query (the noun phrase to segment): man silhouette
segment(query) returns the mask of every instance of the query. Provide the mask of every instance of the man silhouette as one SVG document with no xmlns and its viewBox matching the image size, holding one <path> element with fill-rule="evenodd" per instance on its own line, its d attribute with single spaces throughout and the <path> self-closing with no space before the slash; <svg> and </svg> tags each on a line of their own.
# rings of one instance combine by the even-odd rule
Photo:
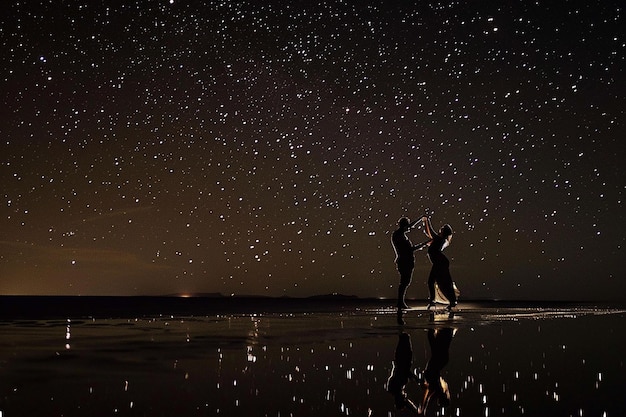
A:
<svg viewBox="0 0 626 417">
<path fill-rule="evenodd" d="M 400 283 L 398 289 L 398 294 L 397 305 L 398 309 L 404 309 L 409 308 L 405 302 L 405 297 L 407 289 L 411 282 L 413 269 L 415 264 L 414 256 L 413 252 L 427 245 L 430 241 L 425 242 L 415 246 L 410 241 L 406 234 L 419 220 L 412 223 L 405 217 L 401 217 L 398 222 L 398 229 L 393 232 L 392 237 L 392 242 L 396 257 L 395 260 L 400 277 Z"/>
<path fill-rule="evenodd" d="M 410 380 L 417 381 L 417 377 L 412 371 L 413 353 L 410 335 L 404 332 L 400 332 L 397 344 L 394 357 L 392 370 L 386 384 L 386 388 L 389 393 L 393 395 L 395 404 L 397 410 L 403 410 L 407 409 L 413 412 L 412 414 L 417 413 L 418 409 L 417 405 L 407 396 L 406 387 Z"/>
</svg>

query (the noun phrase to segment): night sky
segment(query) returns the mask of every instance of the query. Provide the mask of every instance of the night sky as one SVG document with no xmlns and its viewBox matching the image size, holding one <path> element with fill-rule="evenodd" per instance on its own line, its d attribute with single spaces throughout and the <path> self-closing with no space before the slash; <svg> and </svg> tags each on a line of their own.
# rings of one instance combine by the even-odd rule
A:
<svg viewBox="0 0 626 417">
<path fill-rule="evenodd" d="M 156 295 L 178 293 L 207 293 L 303 296 L 338 293 L 370 297 L 395 297 L 398 279 L 390 237 L 400 216 L 416 218 L 429 211 L 435 228 L 449 222 L 456 233 L 446 253 L 463 298 L 550 299 L 624 299 L 626 156 L 624 117 L 625 22 L 620 1 L 258 1 L 8 1 L 0 17 L 0 170 L 2 202 L 0 212 L 0 294 Z M 429 262 L 425 252 L 417 252 L 415 273 L 407 297 L 425 299 Z M 408 234 L 415 244 L 426 239 L 421 229 Z"/>
</svg>

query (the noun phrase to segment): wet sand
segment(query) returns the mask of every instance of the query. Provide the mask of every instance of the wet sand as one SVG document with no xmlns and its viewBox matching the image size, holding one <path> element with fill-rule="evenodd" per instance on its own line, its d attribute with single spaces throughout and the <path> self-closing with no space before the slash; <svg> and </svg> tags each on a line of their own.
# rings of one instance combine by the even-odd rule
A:
<svg viewBox="0 0 626 417">
<path fill-rule="evenodd" d="M 626 371 L 624 362 L 626 313 L 622 309 L 605 305 L 466 303 L 452 316 L 415 309 L 404 314 L 405 325 L 397 325 L 396 311 L 384 302 L 340 303 L 317 303 L 308 313 L 301 303 L 298 308 L 257 308 L 264 313 L 224 311 L 199 315 L 177 310 L 177 314 L 133 315 L 124 310 L 126 317 L 111 315 L 56 317 L 4 317 L 0 324 L 0 410 L 2 417 L 27 416 L 375 416 L 412 415 L 407 409 L 397 410 L 387 386 L 399 340 L 408 338 L 412 346 L 412 368 L 417 380 L 409 380 L 405 387 L 406 397 L 420 406 L 425 390 L 423 383 L 427 362 L 433 358 L 432 336 L 455 330 L 440 375 L 449 386 L 450 404 L 439 407 L 433 399 L 425 411 L 426 415 L 479 416 L 599 416 L 620 417 L 626 415 Z"/>
</svg>

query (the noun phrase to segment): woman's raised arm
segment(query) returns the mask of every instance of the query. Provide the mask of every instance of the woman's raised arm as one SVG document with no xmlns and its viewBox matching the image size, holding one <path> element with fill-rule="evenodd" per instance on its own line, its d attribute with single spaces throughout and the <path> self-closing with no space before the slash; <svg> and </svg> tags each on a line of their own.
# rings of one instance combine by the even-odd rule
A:
<svg viewBox="0 0 626 417">
<path fill-rule="evenodd" d="M 433 239 L 433 235 L 437 234 L 433 231 L 432 225 L 430 221 L 430 218 L 426 216 L 424 216 L 423 215 L 422 220 L 424 223 L 425 230 L 425 234 L 431 239 Z"/>
</svg>

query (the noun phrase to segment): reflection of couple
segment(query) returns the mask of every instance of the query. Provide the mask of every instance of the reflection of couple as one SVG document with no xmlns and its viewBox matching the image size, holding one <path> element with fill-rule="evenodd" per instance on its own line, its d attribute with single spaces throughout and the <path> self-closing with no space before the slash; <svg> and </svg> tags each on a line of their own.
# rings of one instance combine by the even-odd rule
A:
<svg viewBox="0 0 626 417">
<path fill-rule="evenodd" d="M 395 352 L 392 371 L 386 386 L 387 391 L 394 396 L 396 410 L 401 411 L 406 411 L 413 415 L 425 415 L 431 402 L 435 401 L 440 406 L 447 406 L 450 402 L 450 395 L 447 383 L 441 376 L 441 372 L 448 362 L 449 358 L 449 348 L 456 329 L 448 328 L 428 329 L 428 337 L 431 353 L 430 358 L 423 372 L 422 386 L 425 391 L 422 400 L 418 406 L 407 396 L 406 387 L 410 380 L 418 381 L 418 377 L 414 373 L 412 369 L 412 349 L 410 337 L 407 333 L 401 332 Z"/>
<path fill-rule="evenodd" d="M 429 307 L 434 306 L 436 302 L 447 303 L 449 310 L 457 304 L 458 291 L 451 277 L 448 258 L 443 254 L 443 250 L 450 244 L 452 236 L 452 228 L 446 224 L 440 229 L 439 234 L 435 232 L 428 217 L 423 215 L 422 220 L 425 232 L 430 240 L 414 246 L 406 234 L 419 220 L 412 222 L 406 217 L 402 217 L 398 222 L 398 229 L 392 234 L 392 242 L 396 256 L 395 260 L 400 276 L 397 305 L 398 309 L 408 308 L 405 302 L 406 291 L 411 282 L 415 262 L 414 257 L 414 252 L 428 245 L 428 255 L 432 265 L 428 280 L 429 298 Z"/>
</svg>

